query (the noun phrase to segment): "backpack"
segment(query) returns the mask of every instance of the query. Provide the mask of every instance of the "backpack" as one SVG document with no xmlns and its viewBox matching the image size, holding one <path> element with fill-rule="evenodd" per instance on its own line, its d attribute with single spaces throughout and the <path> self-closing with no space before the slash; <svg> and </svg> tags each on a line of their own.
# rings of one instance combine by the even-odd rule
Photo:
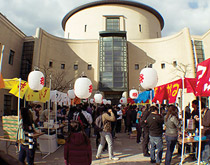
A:
<svg viewBox="0 0 210 165">
<path fill-rule="evenodd" d="M 76 121 L 78 121 L 81 125 L 83 128 L 87 128 L 89 125 L 86 119 L 83 114 L 78 112 L 74 112 L 73 115 L 73 119 L 71 120 Z"/>
<path fill-rule="evenodd" d="M 102 115 L 101 115 L 97 117 L 95 121 L 95 129 L 98 133 L 99 132 L 103 131 L 103 124 L 102 119 Z"/>
</svg>

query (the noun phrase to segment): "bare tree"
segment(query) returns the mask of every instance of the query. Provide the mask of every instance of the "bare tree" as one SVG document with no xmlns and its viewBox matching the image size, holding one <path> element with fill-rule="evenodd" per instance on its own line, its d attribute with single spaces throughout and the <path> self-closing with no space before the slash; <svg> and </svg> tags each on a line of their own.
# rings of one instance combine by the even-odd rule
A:
<svg viewBox="0 0 210 165">
<path fill-rule="evenodd" d="M 175 63 L 177 64 L 165 62 L 168 64 L 172 66 L 173 66 L 172 74 L 173 72 L 175 76 L 174 77 L 174 78 L 178 77 L 181 78 L 185 77 L 190 73 L 193 71 L 189 68 L 191 68 L 191 65 L 189 64 L 177 63 L 179 64 Z"/>
<path fill-rule="evenodd" d="M 75 79 L 76 78 L 68 79 L 69 76 L 68 76 L 66 71 L 64 70 L 56 70 L 52 68 L 44 66 L 41 68 L 40 69 L 43 73 L 45 77 L 45 86 L 49 86 L 50 78 L 50 74 L 51 76 L 51 90 L 57 90 L 62 92 L 63 91 L 69 88 L 70 87 L 70 83 L 71 85 Z"/>
</svg>

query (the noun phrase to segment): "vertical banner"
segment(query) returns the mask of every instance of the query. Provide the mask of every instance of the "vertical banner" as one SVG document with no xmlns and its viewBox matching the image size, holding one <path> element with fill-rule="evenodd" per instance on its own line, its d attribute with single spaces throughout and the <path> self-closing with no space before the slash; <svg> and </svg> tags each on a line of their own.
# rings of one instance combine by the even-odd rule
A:
<svg viewBox="0 0 210 165">
<path fill-rule="evenodd" d="M 210 96 L 210 58 L 198 64 L 197 69 L 197 78 L 196 76 L 197 81 L 196 92 L 196 96 L 203 96 L 205 97 Z"/>
</svg>

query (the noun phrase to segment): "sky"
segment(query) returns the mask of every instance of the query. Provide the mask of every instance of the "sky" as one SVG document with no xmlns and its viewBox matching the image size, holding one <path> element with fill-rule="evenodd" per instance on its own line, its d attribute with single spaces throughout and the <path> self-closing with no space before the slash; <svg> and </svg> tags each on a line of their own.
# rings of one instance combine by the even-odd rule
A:
<svg viewBox="0 0 210 165">
<path fill-rule="evenodd" d="M 39 27 L 51 34 L 59 37 L 63 37 L 64 33 L 61 24 L 63 18 L 68 12 L 77 7 L 84 4 L 95 1 L 96 0 L 0 0 L 0 12 L 5 16 L 24 33 L 28 36 L 32 36 L 35 35 L 36 29 Z M 162 35 L 163 37 L 172 35 L 180 31 L 186 27 L 190 29 L 191 35 L 202 35 L 206 33 L 210 28 L 210 0 L 131 0 L 142 3 L 151 7 L 158 11 L 162 16 L 164 20 L 164 27 L 162 31 Z"/>
</svg>

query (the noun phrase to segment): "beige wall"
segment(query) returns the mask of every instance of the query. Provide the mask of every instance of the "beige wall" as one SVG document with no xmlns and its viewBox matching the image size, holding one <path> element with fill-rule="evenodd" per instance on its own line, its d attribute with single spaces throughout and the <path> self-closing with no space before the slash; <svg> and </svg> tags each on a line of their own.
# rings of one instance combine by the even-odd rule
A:
<svg viewBox="0 0 210 165">
<path fill-rule="evenodd" d="M 76 39 L 99 39 L 99 31 L 105 31 L 105 21 L 104 16 L 116 15 L 121 16 L 120 23 L 120 31 L 127 31 L 127 38 L 130 40 L 141 39 L 145 39 L 156 38 L 161 37 L 161 28 L 159 20 L 154 15 L 147 11 L 139 8 L 125 5 L 115 5 L 103 5 L 87 8 L 80 11 L 71 16 L 67 21 L 65 27 L 65 32 L 64 34 L 65 38 Z M 87 30 L 88 31 L 84 32 L 85 25 L 87 25 Z M 142 32 L 139 31 L 139 23 L 141 26 Z"/>
<path fill-rule="evenodd" d="M 73 79 L 72 84 L 72 88 L 74 83 L 74 82 L 77 78 L 81 76 L 82 72 L 84 72 L 87 77 L 91 79 L 95 91 L 98 87 L 97 88 L 98 74 L 98 40 L 71 40 L 59 38 L 51 35 L 44 31 L 40 29 L 39 32 L 40 32 L 36 40 L 36 44 L 35 48 L 40 50 L 39 51 L 35 50 L 35 52 L 39 52 L 39 54 L 35 54 L 35 56 L 37 56 L 39 60 L 34 59 L 33 64 L 35 66 L 39 66 L 42 70 L 43 66 L 49 67 L 49 61 L 53 61 L 53 65 L 52 69 L 55 71 L 60 72 L 64 71 L 64 70 L 61 69 L 61 64 L 65 64 L 65 72 L 65 77 L 67 81 Z M 78 70 L 74 70 L 74 64 L 77 63 L 79 68 Z M 92 69 L 90 70 L 87 69 L 88 64 L 92 64 Z M 40 45 L 40 47 L 38 46 L 36 45 Z M 41 42 L 41 44 L 38 43 Z"/>
<path fill-rule="evenodd" d="M 3 45 L 5 46 L 3 56 L 2 68 L 2 72 L 3 78 L 7 78 L 8 79 L 18 77 L 20 76 L 21 59 L 23 43 L 24 42 L 25 34 L 22 32 L 16 27 L 6 18 L 1 14 L 0 15 L 0 43 L 1 47 Z M 12 95 L 8 93 L 8 90 L 5 90 L 1 89 L 0 92 L 0 116 L 4 115 L 3 114 L 4 104 L 4 94 L 10 95 Z M 15 52 L 14 57 L 13 65 L 11 65 L 7 62 L 9 62 L 9 58 L 10 50 L 12 50 Z M 15 104 L 16 97 L 12 97 L 12 108 L 13 110 L 16 106 L 16 102 Z"/>
<path fill-rule="evenodd" d="M 138 80 L 141 69 L 150 63 L 153 64 L 153 68 L 157 71 L 158 77 L 158 82 L 157 86 L 165 84 L 178 79 L 183 76 L 183 73 L 178 71 L 179 70 L 172 66 L 173 61 L 177 61 L 177 65 L 184 64 L 185 66 L 189 65 L 187 69 L 188 69 L 186 77 L 194 78 L 194 68 L 193 55 L 189 30 L 186 28 L 180 32 L 172 36 L 159 39 L 145 40 L 138 41 L 130 40 L 128 46 L 129 68 L 130 68 L 129 73 L 129 90 L 133 87 L 138 88 L 139 80 Z M 193 95 L 186 98 L 185 102 L 187 103 L 193 99 L 195 99 Z M 140 64 L 140 69 L 138 70 L 134 70 L 134 64 Z M 165 69 L 161 69 L 161 63 L 165 63 Z M 187 94 L 190 95 L 192 94 Z"/>
</svg>

